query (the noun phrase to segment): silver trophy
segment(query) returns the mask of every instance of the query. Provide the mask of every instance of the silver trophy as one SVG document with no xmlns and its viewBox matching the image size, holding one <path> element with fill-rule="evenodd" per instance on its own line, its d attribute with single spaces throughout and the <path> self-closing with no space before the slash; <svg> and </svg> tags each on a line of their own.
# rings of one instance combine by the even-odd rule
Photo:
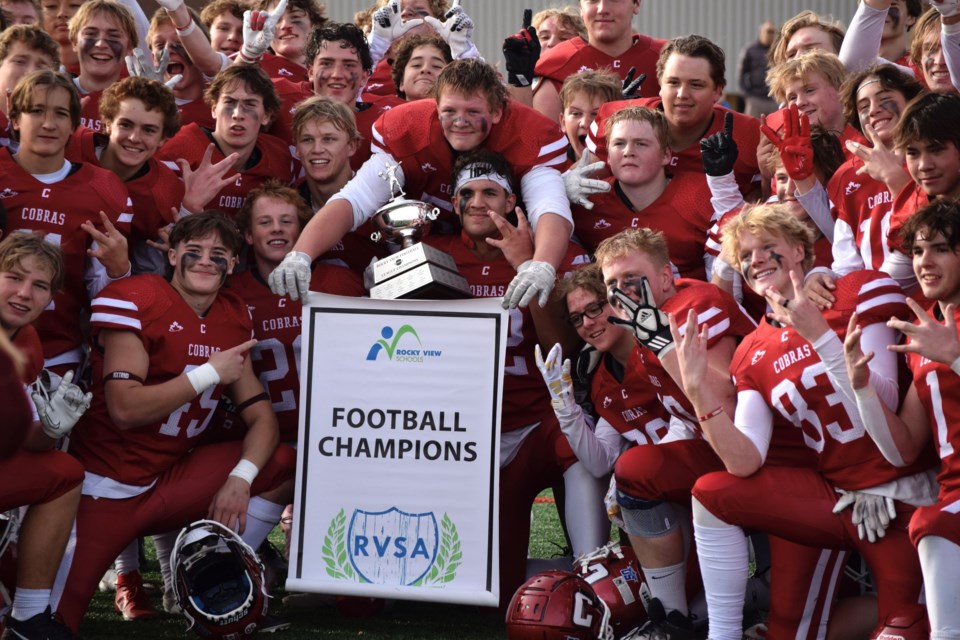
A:
<svg viewBox="0 0 960 640">
<path fill-rule="evenodd" d="M 407 199 L 397 176 L 399 164 L 385 163 L 385 170 L 377 174 L 390 184 L 392 199 L 377 211 L 373 218 L 377 230 L 370 235 L 375 242 L 383 242 L 400 248 L 397 252 L 370 265 L 364 275 L 365 286 L 369 289 L 371 298 L 382 299 L 415 298 L 424 299 L 471 298 L 469 286 L 465 279 L 457 273 L 457 265 L 449 254 L 419 242 L 430 231 L 430 223 L 440 215 L 439 209 L 420 201 Z"/>
</svg>

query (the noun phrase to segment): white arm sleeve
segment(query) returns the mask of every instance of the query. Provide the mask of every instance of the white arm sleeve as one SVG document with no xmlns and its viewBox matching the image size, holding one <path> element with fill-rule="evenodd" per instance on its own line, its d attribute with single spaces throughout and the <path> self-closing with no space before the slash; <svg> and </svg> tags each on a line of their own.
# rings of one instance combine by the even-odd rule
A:
<svg viewBox="0 0 960 640">
<path fill-rule="evenodd" d="M 128 268 L 127 273 L 115 279 L 109 277 L 107 273 L 106 269 L 98 259 L 93 257 L 88 257 L 84 277 L 84 281 L 87 289 L 88 295 L 91 300 L 97 296 L 106 286 L 113 282 L 127 277 L 131 275 L 131 269 Z M 94 241 L 90 247 L 96 249 L 97 243 Z"/>
<path fill-rule="evenodd" d="M 773 413 L 761 394 L 754 390 L 744 390 L 738 392 L 734 420 L 735 427 L 740 431 L 753 443 L 760 455 L 761 465 L 765 460 L 768 452 L 773 430 Z"/>
<path fill-rule="evenodd" d="M 912 258 L 899 251 L 891 249 L 881 266 L 880 270 L 887 274 L 899 284 L 904 291 L 909 294 L 916 288 L 918 283 L 913 269 Z"/>
<path fill-rule="evenodd" d="M 744 204 L 744 200 L 734 176 L 732 172 L 723 176 L 718 177 L 706 175 L 707 183 L 711 193 L 711 203 L 713 210 L 711 221 L 716 222 L 727 212 Z"/>
<path fill-rule="evenodd" d="M 833 241 L 835 223 L 830 210 L 830 203 L 828 195 L 822 184 L 818 180 L 808 192 L 801 194 L 798 188 L 795 192 L 795 196 L 799 202 L 824 236 L 832 243 Z"/>
<path fill-rule="evenodd" d="M 852 73 L 865 68 L 877 62 L 887 10 L 878 10 L 868 6 L 861 1 L 848 27 L 839 53 L 839 58 L 847 70 Z"/>
<path fill-rule="evenodd" d="M 561 420 L 562 429 L 578 459 L 594 477 L 602 477 L 611 472 L 615 463 L 627 441 L 603 418 L 599 418 L 594 430 L 591 418 L 582 411 L 575 417 L 575 423 L 564 424 L 565 420 Z"/>
<path fill-rule="evenodd" d="M 127 8 L 131 13 L 134 19 L 135 26 L 139 42 L 139 47 L 145 50 L 149 49 L 149 45 L 146 41 L 148 29 L 149 29 L 150 21 L 137 0 L 118 0 L 120 4 Z"/>
<path fill-rule="evenodd" d="M 341 199 L 348 201 L 353 207 L 354 225 L 352 231 L 356 229 L 372 217 L 376 211 L 390 200 L 392 195 L 389 183 L 378 175 L 384 170 L 385 163 L 398 164 L 396 160 L 389 154 L 374 147 L 374 153 L 361 167 L 350 181 L 336 194 L 331 197 L 330 201 Z M 401 166 L 396 174 L 402 186 L 406 183 Z"/>
<path fill-rule="evenodd" d="M 832 244 L 832 250 L 833 262 L 831 266 L 832 271 L 839 276 L 846 275 L 854 271 L 864 270 L 865 266 L 863 259 L 856 244 L 853 230 L 845 220 L 838 218 L 834 225 L 834 234 Z"/>
<path fill-rule="evenodd" d="M 855 391 L 856 403 L 868 435 L 872 438 L 885 459 L 895 466 L 900 467 L 907 466 L 896 446 L 889 428 L 884 410 L 879 397 L 871 385 L 866 387 Z"/>
<path fill-rule="evenodd" d="M 941 25 L 941 44 L 947 66 L 950 74 L 951 82 L 954 87 L 960 87 L 960 24 Z"/>
<path fill-rule="evenodd" d="M 891 410 L 895 412 L 899 399 L 899 391 L 897 375 L 897 354 L 886 349 L 887 345 L 897 343 L 897 332 L 882 323 L 874 323 L 864 328 L 861 338 L 861 347 L 864 353 L 872 352 L 875 354 L 869 365 L 871 386 L 876 390 L 877 397 Z M 833 330 L 829 330 L 813 342 L 813 346 L 824 365 L 830 378 L 836 387 L 850 399 L 855 399 L 856 393 L 852 388 L 844 357 L 843 345 L 839 337 Z M 867 417 L 861 415 L 865 422 Z"/>
<path fill-rule="evenodd" d="M 527 208 L 526 213 L 532 229 L 536 231 L 537 222 L 540 216 L 546 214 L 556 214 L 570 222 L 572 231 L 572 215 L 567 197 L 563 179 L 559 171 L 552 167 L 542 166 L 536 166 L 526 173 L 520 180 L 520 189 L 523 200 Z"/>
</svg>

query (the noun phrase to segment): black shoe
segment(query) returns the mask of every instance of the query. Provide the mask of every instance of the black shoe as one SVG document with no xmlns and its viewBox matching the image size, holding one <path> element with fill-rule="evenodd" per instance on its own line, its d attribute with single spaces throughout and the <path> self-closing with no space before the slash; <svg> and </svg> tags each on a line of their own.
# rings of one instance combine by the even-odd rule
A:
<svg viewBox="0 0 960 640">
<path fill-rule="evenodd" d="M 288 630 L 292 623 L 287 619 L 278 615 L 269 613 L 261 619 L 258 626 L 258 633 L 273 633 Z"/>
<path fill-rule="evenodd" d="M 53 616 L 48 605 L 45 611 L 26 620 L 22 621 L 9 617 L 6 623 L 6 627 L 0 640 L 75 640 L 75 637 L 65 625 Z"/>
<path fill-rule="evenodd" d="M 693 625 L 690 619 L 677 611 L 672 611 L 667 615 L 662 604 L 658 599 L 654 598 L 647 604 L 648 619 L 643 625 L 627 636 L 631 640 L 695 640 L 695 635 Z"/>
</svg>

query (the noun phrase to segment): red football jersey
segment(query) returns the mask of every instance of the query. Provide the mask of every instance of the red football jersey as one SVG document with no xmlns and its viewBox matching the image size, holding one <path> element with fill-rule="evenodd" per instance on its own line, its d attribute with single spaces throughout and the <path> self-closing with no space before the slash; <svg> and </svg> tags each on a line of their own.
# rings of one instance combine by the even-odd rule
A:
<svg viewBox="0 0 960 640">
<path fill-rule="evenodd" d="M 853 237 L 861 259 L 866 268 L 878 271 L 888 253 L 886 237 L 889 230 L 890 218 L 893 206 L 893 198 L 885 184 L 872 178 L 867 174 L 857 175 L 857 170 L 863 167 L 863 162 L 855 156 L 846 161 L 828 181 L 827 189 L 830 200 L 835 205 L 838 224 L 846 225 Z M 836 254 L 834 260 L 846 264 L 851 258 Z"/>
<path fill-rule="evenodd" d="M 960 438 L 960 378 L 951 370 L 950 366 L 924 358 L 916 353 L 907 353 L 907 361 L 912 373 L 914 385 L 927 414 L 933 434 L 932 439 L 941 460 L 940 470 L 937 479 L 942 497 L 960 490 Z M 939 318 L 943 318 L 938 304 L 936 302 L 931 310 Z M 955 311 L 955 319 L 960 316 L 960 311 Z"/>
<path fill-rule="evenodd" d="M 98 132 L 103 131 L 103 124 L 100 117 L 99 106 L 99 101 L 103 91 L 96 91 L 84 94 L 81 91 L 81 125 L 93 131 Z"/>
<path fill-rule="evenodd" d="M 708 327 L 708 349 L 725 337 L 741 338 L 754 331 L 756 325 L 746 312 L 730 295 L 713 284 L 694 280 L 680 279 L 675 282 L 677 293 L 663 303 L 662 310 L 684 320 L 690 308 L 696 312 L 699 332 Z M 639 347 L 650 381 L 667 412 L 688 424 L 694 432 L 701 433 L 695 410 L 682 389 L 672 378 L 652 351 L 644 347 Z"/>
<path fill-rule="evenodd" d="M 618 362 L 611 365 L 612 356 L 605 354 L 593 375 L 591 387 L 591 400 L 597 414 L 611 424 L 625 439 L 638 444 L 658 444 L 670 430 L 670 416 L 664 409 L 658 398 L 654 388 L 649 383 L 649 378 L 638 349 L 634 349 L 626 366 L 621 372 L 620 381 L 611 369 L 620 367 Z"/>
<path fill-rule="evenodd" d="M 308 69 L 304 66 L 286 59 L 280 56 L 267 52 L 263 56 L 259 62 L 261 69 L 272 79 L 285 79 L 294 82 L 308 81 Z"/>
<path fill-rule="evenodd" d="M 357 150 L 350 159 L 351 168 L 356 172 L 362 165 L 372 154 L 372 131 L 375 124 L 384 113 L 395 107 L 406 104 L 406 101 L 395 95 L 380 96 L 375 94 L 363 93 L 360 100 L 356 105 L 355 117 L 358 130 L 363 138 L 358 146 Z M 436 110 L 436 103 L 434 102 L 434 110 Z"/>
<path fill-rule="evenodd" d="M 571 205 L 576 235 L 591 253 L 601 241 L 626 229 L 647 227 L 664 233 L 668 244 L 670 260 L 676 267 L 681 277 L 705 280 L 704 248 L 713 213 L 708 186 L 702 174 L 681 173 L 672 179 L 658 199 L 642 210 L 636 211 L 613 177 L 606 179 L 612 188 L 607 192 L 594 195 L 590 199 L 595 205 L 591 211 L 577 205 Z"/>
<path fill-rule="evenodd" d="M 12 340 L 12 344 L 19 349 L 26 359 L 25 365 L 20 379 L 26 384 L 32 384 L 39 376 L 44 364 L 43 348 L 38 333 L 32 325 L 26 325 L 18 330 Z"/>
<path fill-rule="evenodd" d="M 660 52 L 666 41 L 639 34 L 634 34 L 632 46 L 620 56 L 614 57 L 605 54 L 578 37 L 565 41 L 548 51 L 544 52 L 537 62 L 535 69 L 535 76 L 552 83 L 559 92 L 565 79 L 569 76 L 583 71 L 607 67 L 624 78 L 631 67 L 636 68 L 635 77 L 643 73 L 647 76 L 640 88 L 640 97 L 651 97 L 659 94 L 660 88 L 657 78 L 656 67 Z"/>
<path fill-rule="evenodd" d="M 852 490 L 869 488 L 930 468 L 927 460 L 900 469 L 886 462 L 865 430 L 854 400 L 836 388 L 814 348 L 791 327 L 776 327 L 765 320 L 739 347 L 732 361 L 731 369 L 736 379 L 738 391 L 753 390 L 761 394 L 773 411 L 773 440 L 769 451 L 776 456 L 776 433 L 800 430 L 804 444 L 818 454 L 817 468 L 834 486 Z M 834 306 L 823 314 L 829 325 L 843 341 L 850 316 L 856 311 L 862 326 L 885 322 L 893 316 L 904 318 L 910 313 L 900 286 L 884 274 L 871 271 L 859 271 L 837 279 Z"/>
<path fill-rule="evenodd" d="M 281 140 L 266 134 L 260 134 L 253 154 L 246 168 L 235 174 L 237 180 L 222 189 L 206 206 L 223 212 L 232 217 L 236 215 L 242 207 L 247 193 L 270 180 L 278 180 L 284 184 L 292 184 L 299 170 L 290 147 Z M 193 170 L 198 167 L 208 146 L 213 140 L 211 133 L 196 124 L 189 124 L 181 128 L 177 134 L 166 142 L 156 154 L 157 159 L 166 161 L 167 166 L 179 173 L 176 159 L 185 158 Z M 223 160 L 225 156 L 219 148 L 215 148 L 211 158 L 213 163 Z"/>
<path fill-rule="evenodd" d="M 154 158 L 149 158 L 144 169 L 124 184 L 128 191 L 132 206 L 132 210 L 136 212 L 128 238 L 130 252 L 139 243 L 157 238 L 157 232 L 161 228 L 176 221 L 171 208 L 179 210 L 184 194 L 184 184 L 174 171 Z M 100 167 L 97 147 L 105 147 L 108 143 L 107 137 L 84 127 L 79 127 L 71 138 L 66 151 L 66 159 L 76 162 L 85 162 Z"/>
<path fill-rule="evenodd" d="M 890 222 L 890 228 L 887 237 L 888 249 L 905 252 L 901 244 L 900 232 L 906 220 L 918 210 L 929 203 L 930 199 L 914 180 L 910 180 L 895 197 Z"/>
<path fill-rule="evenodd" d="M 379 61 L 375 67 L 364 88 L 364 92 L 379 96 L 397 96 L 397 88 L 393 80 L 392 73 L 392 66 L 386 57 Z"/>
<path fill-rule="evenodd" d="M 734 166 L 734 175 L 742 193 L 747 194 L 756 189 L 759 184 L 758 180 L 759 170 L 755 152 L 760 140 L 759 120 L 733 110 L 733 137 L 740 152 Z M 589 130 L 587 143 L 587 147 L 602 160 L 607 161 L 606 136 L 605 120 L 624 107 L 639 106 L 662 110 L 662 100 L 658 97 L 609 102 L 603 104 Z M 666 173 L 672 177 L 683 172 L 705 175 L 699 143 L 695 143 L 682 150 L 672 149 L 672 156 Z M 701 137 L 705 138 L 722 130 L 724 126 L 725 113 L 732 111 L 719 105 L 713 105 L 713 120 Z"/>
<path fill-rule="evenodd" d="M 83 340 L 80 323 L 81 312 L 90 304 L 84 277 L 88 258 L 86 253 L 94 240 L 79 226 L 87 220 L 101 228 L 99 212 L 104 211 L 118 230 L 128 236 L 135 217 L 130 209 L 126 187 L 115 174 L 90 164 L 73 164 L 72 171 L 63 181 L 51 184 L 42 183 L 20 167 L 7 150 L 0 150 L 0 202 L 7 211 L 7 230 L 41 231 L 47 241 L 60 247 L 64 255 L 65 277 L 64 286 L 37 321 L 36 326 L 44 345 L 44 353 L 47 358 L 62 354 L 79 346 Z"/>
<path fill-rule="evenodd" d="M 298 439 L 302 305 L 300 301 L 292 301 L 285 296 L 276 296 L 261 279 L 254 267 L 230 278 L 231 287 L 246 304 L 253 321 L 253 337 L 259 340 L 250 353 L 254 371 L 270 395 L 273 408 L 279 422 L 281 442 L 292 442 Z M 309 290 L 339 295 L 358 297 L 366 294 L 361 278 L 349 269 L 328 264 L 315 263 Z"/>
<path fill-rule="evenodd" d="M 454 153 L 443 135 L 436 103 L 432 100 L 421 100 L 403 104 L 383 113 L 372 128 L 373 144 L 391 154 L 394 159 L 401 162 L 405 179 L 404 190 L 409 198 L 429 202 L 441 208 L 440 219 L 459 227 L 450 199 L 453 189 L 451 172 L 454 159 Z M 510 101 L 504 110 L 501 120 L 491 127 L 490 134 L 480 147 L 504 155 L 518 183 L 528 171 L 537 166 L 557 166 L 564 161 L 567 142 L 556 123 L 526 106 Z"/>
<path fill-rule="evenodd" d="M 234 347 L 250 339 L 252 334 L 251 320 L 244 302 L 231 290 L 221 290 L 205 316 L 201 318 L 169 283 L 159 276 L 143 275 L 128 278 L 110 285 L 91 303 L 91 334 L 95 336 L 104 329 L 134 332 L 141 341 L 150 359 L 144 384 L 148 386 L 163 383 L 207 362 L 213 353 Z M 207 426 L 220 398 L 222 387 L 216 384 L 174 411 L 161 421 L 126 430 L 117 429 L 108 414 L 104 393 L 104 366 L 103 356 L 96 347 L 91 350 L 93 370 L 93 403 L 72 434 L 70 449 L 88 471 L 134 486 L 147 486 L 195 446 Z"/>
<path fill-rule="evenodd" d="M 215 128 L 215 122 L 210 105 L 206 103 L 203 97 L 190 101 L 185 101 L 177 100 L 177 107 L 180 114 L 181 123 L 181 127 L 185 126 L 192 123 L 204 128 L 211 130 Z"/>
<path fill-rule="evenodd" d="M 510 309 L 509 333 L 507 344 L 501 427 L 501 432 L 510 432 L 546 419 L 555 420 L 549 394 L 534 359 L 534 347 L 537 342 L 535 328 L 528 308 Z M 430 235 L 425 238 L 425 243 L 448 253 L 454 258 L 460 274 L 469 284 L 474 298 L 502 297 L 517 272 L 502 257 L 489 261 L 481 260 L 471 249 L 472 241 L 462 235 Z M 576 245 L 571 244 L 559 271 L 561 276 L 579 264 L 586 264 L 589 260 Z"/>
</svg>

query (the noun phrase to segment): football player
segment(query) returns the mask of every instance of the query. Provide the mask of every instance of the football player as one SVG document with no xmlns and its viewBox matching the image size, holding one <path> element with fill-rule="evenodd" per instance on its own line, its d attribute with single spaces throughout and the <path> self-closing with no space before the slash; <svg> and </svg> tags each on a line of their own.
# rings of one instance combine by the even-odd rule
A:
<svg viewBox="0 0 960 640">
<path fill-rule="evenodd" d="M 118 80 L 125 67 L 125 58 L 139 42 L 133 16 L 127 8 L 113 0 L 87 0 L 70 20 L 69 29 L 70 41 L 78 56 L 80 72 L 74 81 L 81 95 L 82 109 L 81 124 L 95 131 L 101 131 L 102 127 L 99 111 L 99 102 L 102 91 Z"/>
<path fill-rule="evenodd" d="M 574 339 L 571 328 L 563 319 L 558 300 L 553 300 L 543 307 L 535 305 L 510 311 L 510 336 L 507 347 L 501 431 L 500 564 L 501 597 L 504 605 L 524 580 L 530 526 L 529 513 L 537 493 L 575 475 L 590 483 L 597 484 L 578 463 L 560 429 L 550 405 L 550 398 L 534 363 L 534 346 L 561 343 L 569 347 Z M 452 255 L 475 297 L 501 297 L 520 266 L 532 257 L 534 250 L 527 221 L 516 205 L 517 197 L 511 169 L 503 156 L 483 150 L 462 154 L 454 165 L 454 207 L 463 224 L 462 235 L 429 235 L 425 242 Z M 590 551 L 606 542 L 608 535 L 599 494 L 593 502 L 595 518 L 584 517 L 582 509 L 567 520 L 576 554 Z M 562 263 L 565 271 L 587 258 L 570 242 Z M 575 494 L 579 487 L 567 481 L 567 506 L 585 504 Z"/>
<path fill-rule="evenodd" d="M 132 221 L 126 188 L 114 173 L 87 163 L 75 164 L 64 159 L 67 143 L 80 121 L 80 100 L 73 83 L 64 76 L 49 70 L 40 70 L 25 76 L 18 84 L 11 97 L 10 118 L 20 137 L 20 148 L 15 154 L 0 150 L 0 173 L 9 230 L 41 231 L 47 241 L 60 247 L 64 254 L 66 276 L 63 289 L 54 296 L 54 302 L 37 322 L 37 329 L 43 341 L 45 365 L 61 374 L 81 363 L 83 338 L 79 318 L 91 299 L 110 282 L 129 275 L 130 267 L 125 236 Z"/>
<path fill-rule="evenodd" d="M 662 603 L 665 615 L 661 620 L 652 618 L 642 632 L 651 638 L 661 632 L 677 638 L 691 637 L 692 623 L 688 616 L 686 574 L 690 537 L 682 532 L 689 519 L 690 490 L 699 476 L 723 467 L 698 425 L 696 413 L 682 386 L 675 353 L 667 336 L 665 321 L 658 331 L 639 329 L 634 323 L 655 307 L 654 314 L 692 312 L 700 329 L 709 335 L 709 348 L 704 357 L 710 364 L 710 373 L 701 384 L 711 388 L 725 406 L 733 407 L 734 390 L 729 378 L 729 365 L 738 339 L 754 330 L 754 323 L 730 295 L 711 284 L 689 279 L 675 280 L 664 234 L 647 228 L 628 229 L 603 241 L 595 251 L 613 313 L 613 322 L 626 325 L 638 340 L 639 358 L 663 408 L 677 421 L 670 438 L 655 446 L 635 447 L 622 454 L 615 465 L 616 496 L 627 531 L 653 597 Z"/>
<path fill-rule="evenodd" d="M 405 100 L 410 101 L 430 97 L 438 75 L 446 65 L 452 61 L 452 57 L 449 45 L 438 35 L 423 36 L 414 34 L 406 37 L 398 43 L 392 65 L 392 77 L 397 90 L 397 95 Z"/>
<path fill-rule="evenodd" d="M 243 205 L 246 193 L 270 180 L 279 180 L 287 185 L 292 183 L 296 173 L 296 164 L 289 148 L 282 140 L 261 132 L 268 127 L 280 106 L 280 102 L 272 83 L 263 71 L 254 66 L 234 65 L 217 74 L 205 92 L 205 99 L 212 109 L 216 124 L 212 131 L 193 123 L 184 126 L 157 152 L 157 157 L 184 174 L 196 170 L 206 162 L 220 163 L 228 157 L 233 157 L 232 166 L 236 171 L 232 179 L 216 184 L 221 188 L 208 200 L 197 204 L 202 207 L 213 207 L 230 215 L 235 215 Z M 186 161 L 178 165 L 174 163 L 182 159 Z"/>
<path fill-rule="evenodd" d="M 56 41 L 60 48 L 59 58 L 66 72 L 74 76 L 79 74 L 78 53 L 73 47 L 69 34 L 69 22 L 83 3 L 77 0 L 48 0 L 42 4 L 42 29 Z"/>
<path fill-rule="evenodd" d="M 8 28 L 0 33 L 0 95 L 5 96 L 10 95 L 21 78 L 31 72 L 42 68 L 54 70 L 59 67 L 59 49 L 55 41 L 38 26 L 21 25 Z M 9 105 L 7 100 L 0 100 L 0 147 L 9 147 L 15 152 L 19 142 L 14 139 L 8 115 Z"/>
<path fill-rule="evenodd" d="M 707 599 L 711 639 L 740 638 L 748 554 L 743 529 L 771 533 L 772 563 L 771 585 L 781 584 L 793 592 L 790 600 L 772 608 L 768 621 L 770 637 L 785 637 L 816 632 L 816 623 L 804 609 L 811 578 L 824 574 L 817 567 L 819 548 L 858 550 L 871 567 L 877 587 L 880 621 L 884 622 L 916 603 L 922 582 L 918 560 L 910 545 L 905 527 L 915 507 L 929 503 L 935 493 L 930 456 L 922 456 L 912 464 L 899 467 L 889 464 L 868 436 L 853 398 L 830 382 L 826 370 L 841 363 L 842 349 L 838 333 L 845 333 L 850 316 L 858 309 L 870 347 L 886 354 L 871 364 L 871 374 L 887 404 L 897 406 L 897 358 L 883 347 L 897 342 L 897 333 L 884 325 L 886 319 L 906 313 L 903 294 L 892 279 L 878 272 L 860 271 L 836 280 L 836 303 L 823 313 L 803 294 L 802 279 L 813 260 L 811 230 L 778 205 L 762 205 L 741 213 L 724 230 L 724 252 L 736 258 L 747 285 L 766 298 L 773 311 L 739 347 L 729 368 L 737 382 L 737 407 L 732 415 L 723 398 L 704 385 L 706 333 L 697 332 L 693 315 L 688 316 L 683 337 L 677 326 L 682 316 L 671 321 L 683 383 L 703 429 L 727 470 L 702 476 L 692 490 L 696 540 Z M 799 440 L 809 450 L 806 459 L 793 457 Z M 795 543 L 789 554 L 779 545 L 781 539 Z M 783 464 L 784 453 L 792 456 L 790 467 Z"/>
<path fill-rule="evenodd" d="M 614 69 L 624 78 L 630 68 L 634 68 L 636 73 L 648 76 L 639 89 L 641 97 L 656 96 L 660 88 L 659 77 L 655 75 L 657 58 L 665 42 L 632 31 L 632 18 L 639 13 L 641 0 L 580 0 L 580 13 L 587 31 L 587 39 L 571 38 L 542 53 L 535 67 L 536 76 L 533 86 L 533 107 L 554 121 L 560 116 L 562 109 L 559 92 L 565 79 L 582 68 L 595 69 L 606 67 Z"/>
<path fill-rule="evenodd" d="M 936 503 L 918 508 L 910 521 L 910 537 L 919 552 L 932 639 L 955 637 L 960 627 L 960 611 L 956 608 L 957 583 L 942 567 L 956 566 L 960 559 L 960 523 L 956 522 L 960 474 L 957 451 L 960 445 L 955 391 L 959 389 L 960 349 L 957 333 L 957 308 L 960 301 L 960 260 L 956 251 L 960 234 L 960 211 L 955 201 L 938 200 L 920 209 L 907 221 L 902 231 L 903 243 L 910 252 L 922 293 L 932 303 L 927 310 L 912 300 L 907 301 L 917 318 L 912 322 L 890 319 L 889 326 L 908 336 L 907 344 L 889 346 L 888 350 L 906 353 L 913 380 L 898 413 L 885 406 L 870 373 L 870 357 L 886 357 L 867 345 L 862 319 L 855 315 L 851 317 L 845 342 L 846 372 L 850 379 L 839 378 L 839 384 L 851 385 L 868 434 L 891 464 L 898 466 L 908 465 L 924 452 L 932 439 L 940 458 L 939 491 Z"/>
<path fill-rule="evenodd" d="M 101 576 L 120 551 L 137 536 L 170 531 L 199 518 L 208 517 L 238 531 L 251 546 L 257 548 L 277 522 L 291 495 L 295 453 L 279 441 L 277 422 L 267 394 L 254 374 L 248 351 L 255 345 L 249 313 L 243 299 L 222 287 L 235 266 L 243 241 L 233 221 L 218 212 L 206 212 L 184 217 L 170 232 L 168 257 L 170 280 L 154 275 L 136 276 L 107 287 L 92 305 L 93 377 L 93 406 L 71 440 L 71 453 L 84 464 L 86 475 L 75 527 L 75 547 L 64 558 L 58 579 L 58 610 L 68 627 L 76 631 Z M 228 390 L 248 428 L 244 440 L 197 446 L 224 389 Z"/>
<path fill-rule="evenodd" d="M 270 44 L 271 53 L 265 52 L 262 58 L 257 62 L 270 78 L 284 78 L 294 82 L 301 82 L 309 80 L 309 66 L 306 54 L 307 45 L 311 33 L 325 24 L 327 20 L 324 14 L 324 5 L 317 0 L 288 0 L 285 7 L 276 24 L 273 40 Z M 257 0 L 250 9 L 270 14 L 276 10 L 280 0 Z M 249 62 L 245 54 L 237 57 L 238 61 Z"/>
<path fill-rule="evenodd" d="M 56 441 L 68 434 L 89 403 L 89 398 L 70 382 L 73 374 L 68 374 L 50 394 L 35 386 L 34 422 L 22 447 L 0 464 L 0 512 L 29 504 L 20 528 L 17 549 L 17 583 L 13 606 L 3 638 L 73 638 L 68 630 L 50 614 L 51 590 L 60 560 L 68 540 L 79 500 L 83 474 L 83 466 L 70 455 L 51 449 Z M 0 332 L 28 358 L 17 395 L 24 394 L 24 385 L 44 385 L 38 378 L 44 364 L 39 337 L 32 324 L 64 283 L 64 265 L 62 251 L 33 234 L 13 233 L 0 244 Z M 16 398 L 5 396 L 4 403 L 16 408 Z"/>
<path fill-rule="evenodd" d="M 209 30 L 210 43 L 214 51 L 221 52 L 229 56 L 239 52 L 243 41 L 243 12 L 246 5 L 238 0 L 214 0 L 204 5 L 200 15 L 201 23 Z"/>
<path fill-rule="evenodd" d="M 271 277 L 271 287 L 278 293 L 297 297 L 308 290 L 309 266 L 314 258 L 331 248 L 346 232 L 362 224 L 393 196 L 391 184 L 381 178 L 385 164 L 403 163 L 396 176 L 408 196 L 433 203 L 450 212 L 450 170 L 455 156 L 481 147 L 504 155 L 519 183 L 524 201 L 529 202 L 531 224 L 536 231 L 534 255 L 520 269 L 504 296 L 505 307 L 527 306 L 536 296 L 544 305 L 555 281 L 556 270 L 567 251 L 572 225 L 560 174 L 552 167 L 562 162 L 566 142 L 553 123 L 528 108 L 507 101 L 506 92 L 494 69 L 479 59 L 453 61 L 441 73 L 435 88 L 436 101 L 423 100 L 399 105 L 381 116 L 372 132 L 378 152 L 366 162 L 354 178 L 313 217 L 295 247 Z"/>
<path fill-rule="evenodd" d="M 622 85 L 618 76 L 610 71 L 599 70 L 595 71 L 584 71 L 570 76 L 564 81 L 559 95 L 562 107 L 559 123 L 568 140 L 567 160 L 572 163 L 580 159 L 584 152 L 590 126 L 596 118 L 599 110 L 604 103 L 622 99 Z"/>
</svg>

